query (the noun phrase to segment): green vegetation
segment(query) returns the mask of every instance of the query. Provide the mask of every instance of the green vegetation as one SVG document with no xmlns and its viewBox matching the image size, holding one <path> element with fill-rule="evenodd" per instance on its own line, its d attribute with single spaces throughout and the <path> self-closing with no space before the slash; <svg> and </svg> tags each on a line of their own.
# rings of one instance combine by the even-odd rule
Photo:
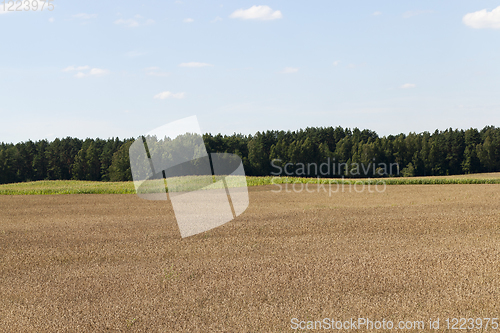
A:
<svg viewBox="0 0 500 333">
<path fill-rule="evenodd" d="M 87 181 L 55 180 L 57 181 L 42 181 L 8 184 L 0 185 L 0 194 L 7 195 L 39 195 L 62 194 L 136 194 L 133 182 L 109 182 Z"/>
<path fill-rule="evenodd" d="M 359 179 L 337 178 L 315 178 L 293 177 L 247 177 L 248 186 L 270 185 L 277 184 L 304 184 L 308 183 L 313 184 L 343 184 L 347 185 L 351 184 L 368 185 L 382 184 L 391 185 L 416 185 L 421 184 L 425 185 L 438 184 L 500 184 L 500 173 L 491 173 L 487 174 L 473 174 L 465 176 L 447 176 L 425 177 L 411 177 L 376 178 L 357 178 Z"/>
<path fill-rule="evenodd" d="M 457 175 L 490 172 L 500 172 L 500 128 L 489 126 L 482 129 L 454 130 L 403 134 L 380 137 L 373 131 L 336 127 L 312 128 L 296 131 L 273 131 L 259 132 L 254 135 L 234 134 L 230 136 L 204 134 L 203 139 L 208 153 L 232 153 L 241 157 L 246 174 L 250 176 L 269 176 L 288 165 L 287 171 L 289 176 L 306 177 L 316 177 L 318 172 L 304 171 L 302 165 L 327 163 L 346 166 L 341 172 L 323 174 L 324 178 L 339 177 L 343 175 L 347 177 L 366 177 L 385 176 L 395 171 L 381 172 L 381 165 L 398 165 L 400 169 L 396 175 L 405 177 Z M 83 140 L 68 137 L 50 142 L 46 140 L 21 142 L 16 144 L 0 143 L 0 184 L 48 180 L 125 181 L 132 180 L 129 158 L 129 148 L 134 139 L 89 139 Z M 351 168 L 354 164 L 367 166 L 369 170 L 361 175 L 353 173 Z"/>
<path fill-rule="evenodd" d="M 247 186 L 257 186 L 279 184 L 304 184 L 308 183 L 313 184 L 358 184 L 373 185 L 377 184 L 396 185 L 435 184 L 500 184 L 500 173 L 488 173 L 486 174 L 475 174 L 459 176 L 415 177 L 411 177 L 405 178 L 401 177 L 370 179 L 309 178 L 299 177 L 246 177 Z M 119 182 L 77 181 L 37 181 L 31 182 L 8 184 L 0 185 L 0 195 L 44 195 L 67 194 L 136 194 L 134 185 L 132 181 Z M 229 181 L 227 181 L 228 186 L 241 186 L 238 182 Z"/>
</svg>

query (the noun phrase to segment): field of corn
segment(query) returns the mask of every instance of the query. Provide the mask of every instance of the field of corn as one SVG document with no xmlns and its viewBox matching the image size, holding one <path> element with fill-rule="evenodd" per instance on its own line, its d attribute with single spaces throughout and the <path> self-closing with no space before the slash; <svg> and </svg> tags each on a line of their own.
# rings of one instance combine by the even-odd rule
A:
<svg viewBox="0 0 500 333">
<path fill-rule="evenodd" d="M 352 184 L 365 185 L 372 184 L 401 185 L 424 184 L 500 184 L 500 173 L 485 173 L 478 174 L 447 176 L 376 178 L 367 179 L 363 178 L 358 179 L 340 178 L 311 178 L 289 177 L 246 177 L 248 186 L 256 186 L 278 184 L 342 184 L 347 185 Z M 40 181 L 0 185 L 0 195 L 40 195 L 63 194 L 132 194 L 136 193 L 133 182 L 107 182 L 65 180 L 61 181 Z M 227 184 L 231 187 L 231 182 Z"/>
</svg>

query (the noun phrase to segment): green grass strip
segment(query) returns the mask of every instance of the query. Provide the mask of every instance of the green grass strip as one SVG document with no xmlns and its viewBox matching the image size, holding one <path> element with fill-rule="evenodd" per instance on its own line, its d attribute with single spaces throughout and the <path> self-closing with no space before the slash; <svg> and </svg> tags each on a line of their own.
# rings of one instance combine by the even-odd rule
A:
<svg viewBox="0 0 500 333">
<path fill-rule="evenodd" d="M 397 185 L 429 185 L 452 184 L 500 184 L 500 173 L 492 173 L 488 174 L 481 174 L 452 176 L 430 177 L 384 178 L 359 179 L 333 178 L 274 177 L 246 177 L 247 186 L 257 186 L 279 184 L 304 184 L 308 183 L 313 184 L 376 185 L 376 184 Z M 133 182 L 107 182 L 85 181 L 70 181 L 56 180 L 54 181 L 40 181 L 0 185 L 0 195 L 48 195 L 71 194 L 136 194 Z M 229 180 L 227 185 L 232 186 Z"/>
</svg>

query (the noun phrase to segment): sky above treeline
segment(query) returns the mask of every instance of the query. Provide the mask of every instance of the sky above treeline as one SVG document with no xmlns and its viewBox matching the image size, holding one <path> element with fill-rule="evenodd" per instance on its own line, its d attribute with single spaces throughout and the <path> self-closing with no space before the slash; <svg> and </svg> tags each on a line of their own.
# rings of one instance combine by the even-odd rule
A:
<svg viewBox="0 0 500 333">
<path fill-rule="evenodd" d="M 202 132 L 229 134 L 236 133 L 250 134 L 267 130 L 297 130 L 301 128 L 337 126 L 375 130 L 380 135 L 488 126 L 500 126 L 500 1 L 311 1 L 194 1 L 190 0 L 154 1 L 70 1 L 0 2 L 0 117 L 0 142 L 17 142 L 69 136 L 83 138 L 136 137 L 164 124 L 193 115 L 197 115 Z"/>
</svg>

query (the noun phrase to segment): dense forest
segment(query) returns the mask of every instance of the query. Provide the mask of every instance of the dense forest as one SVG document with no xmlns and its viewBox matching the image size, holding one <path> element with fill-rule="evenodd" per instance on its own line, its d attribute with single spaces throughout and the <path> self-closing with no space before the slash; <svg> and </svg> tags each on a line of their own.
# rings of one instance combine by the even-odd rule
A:
<svg viewBox="0 0 500 333">
<path fill-rule="evenodd" d="M 273 131 L 259 132 L 254 135 L 235 134 L 228 136 L 205 134 L 204 141 L 208 152 L 227 152 L 237 154 L 242 158 L 247 175 L 262 176 L 275 174 L 279 167 L 283 167 L 289 162 L 288 172 L 301 176 L 315 177 L 320 174 L 299 172 L 299 164 L 343 163 L 347 165 L 362 164 L 398 163 L 401 171 L 392 175 L 401 176 L 448 175 L 500 171 L 500 128 L 489 126 L 482 129 L 453 130 L 393 135 L 380 137 L 373 131 L 337 127 L 317 128 L 309 128 L 297 131 Z M 42 180 L 71 180 L 118 181 L 131 180 L 130 164 L 128 154 L 130 146 L 135 139 L 80 139 L 68 137 L 63 139 L 34 141 L 28 141 L 15 144 L 0 143 L 0 183 L 9 183 Z M 383 176 L 374 167 L 362 176 Z"/>
</svg>

